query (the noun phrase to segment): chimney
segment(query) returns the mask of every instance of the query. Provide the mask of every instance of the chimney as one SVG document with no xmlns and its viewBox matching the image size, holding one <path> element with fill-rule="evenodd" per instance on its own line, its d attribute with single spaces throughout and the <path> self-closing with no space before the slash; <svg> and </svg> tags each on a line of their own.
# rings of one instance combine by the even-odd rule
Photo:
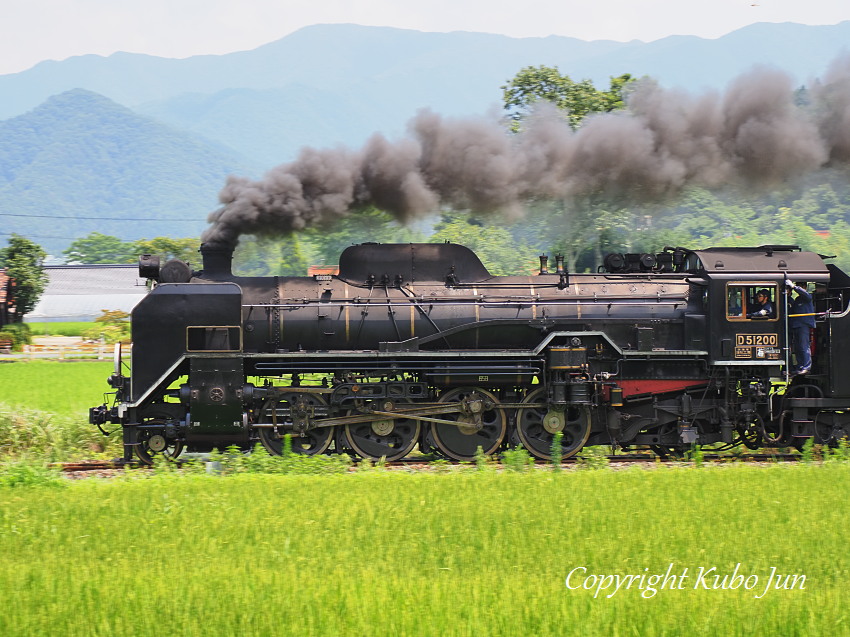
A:
<svg viewBox="0 0 850 637">
<path fill-rule="evenodd" d="M 230 246 L 222 244 L 217 244 L 203 243 L 200 247 L 203 265 L 202 277 L 206 279 L 220 279 L 225 280 L 232 277 L 232 269 L 231 269 L 234 246 Z"/>
</svg>

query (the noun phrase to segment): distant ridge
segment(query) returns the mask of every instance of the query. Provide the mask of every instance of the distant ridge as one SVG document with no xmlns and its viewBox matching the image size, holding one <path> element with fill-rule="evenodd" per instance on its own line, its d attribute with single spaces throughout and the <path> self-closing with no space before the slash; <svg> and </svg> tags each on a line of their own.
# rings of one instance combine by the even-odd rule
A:
<svg viewBox="0 0 850 637">
<path fill-rule="evenodd" d="M 173 126 L 222 143 L 268 168 L 293 158 L 300 146 L 360 145 L 374 130 L 398 136 L 418 108 L 431 108 L 445 115 L 479 114 L 500 106 L 500 86 L 525 65 L 555 65 L 576 79 L 590 78 L 599 85 L 624 72 L 653 77 L 665 86 L 697 91 L 722 88 L 729 80 L 759 63 L 787 70 L 802 84 L 823 73 L 836 56 L 850 49 L 850 20 L 836 25 L 754 24 L 711 41 L 693 36 L 674 36 L 651 42 L 584 41 L 569 37 L 519 38 L 471 32 L 431 33 L 401 29 L 340 24 L 310 26 L 250 51 L 172 59 L 129 53 L 77 56 L 61 62 L 43 62 L 24 72 L 0 76 L 0 120 L 24 113 L 50 96 L 74 88 L 88 89 Z"/>
<path fill-rule="evenodd" d="M 270 89 L 299 85 L 326 91 L 345 91 L 348 86 L 382 88 L 387 81 L 404 81 L 404 74 L 416 78 L 416 97 L 433 93 L 441 76 L 457 87 L 459 77 L 471 82 L 465 93 L 475 93 L 478 86 L 486 87 L 490 97 L 476 98 L 477 109 L 498 97 L 498 85 L 524 65 L 553 64 L 572 75 L 601 81 L 626 69 L 638 75 L 651 75 L 666 85 L 692 90 L 707 86 L 717 87 L 754 64 L 769 64 L 785 69 L 802 80 L 822 72 L 826 63 L 847 47 L 850 40 L 850 20 L 834 25 L 812 26 L 789 23 L 757 23 L 712 40 L 689 36 L 674 36 L 651 42 L 585 41 L 567 37 L 519 38 L 472 32 L 430 33 L 385 27 L 333 24 L 308 26 L 283 38 L 248 51 L 174 59 L 119 52 L 107 57 L 95 55 L 76 56 L 60 62 L 46 61 L 20 73 L 0 75 L 0 119 L 20 114 L 36 106 L 49 96 L 73 88 L 88 88 L 129 107 L 191 93 L 210 94 L 231 88 Z"/>
<path fill-rule="evenodd" d="M 127 239 L 159 235 L 173 231 L 180 236 L 195 236 L 204 228 L 206 215 L 217 206 L 216 196 L 228 173 L 250 171 L 250 165 L 228 150 L 139 115 L 95 93 L 77 88 L 53 97 L 27 114 L 0 123 L 0 241 L 4 242 L 13 231 L 28 236 L 55 254 L 68 245 L 71 239 L 95 230 Z M 157 219 L 149 223 L 139 219 Z"/>
</svg>

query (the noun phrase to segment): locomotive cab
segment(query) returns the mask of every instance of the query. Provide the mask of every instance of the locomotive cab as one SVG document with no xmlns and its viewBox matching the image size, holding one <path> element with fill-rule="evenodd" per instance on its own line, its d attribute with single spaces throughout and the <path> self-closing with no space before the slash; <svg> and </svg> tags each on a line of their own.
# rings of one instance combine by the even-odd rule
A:
<svg viewBox="0 0 850 637">
<path fill-rule="evenodd" d="M 712 364 L 722 366 L 758 368 L 772 376 L 780 376 L 791 366 L 786 289 L 788 282 L 820 290 L 830 279 L 829 271 L 819 256 L 813 253 L 800 251 L 800 247 L 767 245 L 756 248 L 714 248 L 693 252 L 698 260 L 691 271 L 704 277 L 708 282 L 709 331 L 713 335 L 709 344 L 709 356 Z"/>
</svg>

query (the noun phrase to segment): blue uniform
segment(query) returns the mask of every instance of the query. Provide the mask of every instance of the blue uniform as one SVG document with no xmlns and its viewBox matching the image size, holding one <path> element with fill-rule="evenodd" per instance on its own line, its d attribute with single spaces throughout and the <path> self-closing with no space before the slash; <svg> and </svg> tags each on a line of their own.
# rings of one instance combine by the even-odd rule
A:
<svg viewBox="0 0 850 637">
<path fill-rule="evenodd" d="M 797 293 L 796 297 L 790 301 L 788 308 L 789 318 L 789 328 L 791 333 L 793 350 L 796 358 L 796 372 L 801 373 L 807 373 L 810 369 L 812 364 L 810 346 L 811 330 L 815 328 L 814 308 L 812 297 L 805 289 L 799 286 L 795 286 L 791 289 Z"/>
<path fill-rule="evenodd" d="M 763 304 L 756 306 L 759 308 L 748 314 L 746 318 L 775 318 L 774 306 L 772 302 L 766 298 Z"/>
</svg>

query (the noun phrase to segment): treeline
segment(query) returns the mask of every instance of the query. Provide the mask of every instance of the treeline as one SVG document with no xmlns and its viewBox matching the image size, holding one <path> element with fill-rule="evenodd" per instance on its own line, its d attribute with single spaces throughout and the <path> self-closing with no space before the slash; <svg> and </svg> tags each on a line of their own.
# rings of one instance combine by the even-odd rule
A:
<svg viewBox="0 0 850 637">
<path fill-rule="evenodd" d="M 523 244 L 524 249 L 520 250 L 514 233 L 492 220 L 479 220 L 462 213 L 450 212 L 414 227 L 402 226 L 387 214 L 373 208 L 351 215 L 331 228 L 315 228 L 285 237 L 257 237 L 249 235 L 241 237 L 234 255 L 234 273 L 247 276 L 305 276 L 310 265 L 336 265 L 343 250 L 348 246 L 366 242 L 393 243 L 427 242 L 442 243 L 447 241 L 466 245 L 475 251 L 493 274 L 508 274 L 531 271 L 536 260 L 533 250 Z M 136 263 L 140 254 L 152 254 L 165 258 L 178 258 L 188 262 L 196 269 L 200 268 L 199 239 L 159 237 L 136 241 L 123 241 L 116 237 L 95 232 L 73 242 L 63 254 L 70 264 Z"/>
<path fill-rule="evenodd" d="M 563 254 L 570 271 L 594 271 L 608 252 L 656 252 L 669 245 L 695 249 L 716 246 L 754 246 L 766 244 L 791 244 L 826 255 L 835 255 L 834 263 L 850 272 L 850 185 L 843 173 L 822 174 L 818 178 L 757 197 L 744 197 L 739 193 L 713 193 L 699 189 L 689 191 L 675 203 L 664 207 L 612 208 L 593 202 L 536 202 L 529 204 L 527 216 L 513 223 L 497 215 L 486 217 L 451 211 L 411 227 L 403 226 L 381 211 L 373 209 L 353 213 L 330 228 L 315 228 L 285 237 L 242 236 L 234 256 L 234 271 L 243 275 L 305 275 L 310 265 L 335 265 L 345 247 L 359 243 L 453 242 L 471 247 L 492 274 L 527 274 L 536 270 L 538 254 Z M 158 237 L 150 240 L 128 241 L 96 232 L 73 243 L 64 253 L 70 263 L 135 263 L 141 253 L 180 258 L 200 269 L 199 239 Z"/>
</svg>

